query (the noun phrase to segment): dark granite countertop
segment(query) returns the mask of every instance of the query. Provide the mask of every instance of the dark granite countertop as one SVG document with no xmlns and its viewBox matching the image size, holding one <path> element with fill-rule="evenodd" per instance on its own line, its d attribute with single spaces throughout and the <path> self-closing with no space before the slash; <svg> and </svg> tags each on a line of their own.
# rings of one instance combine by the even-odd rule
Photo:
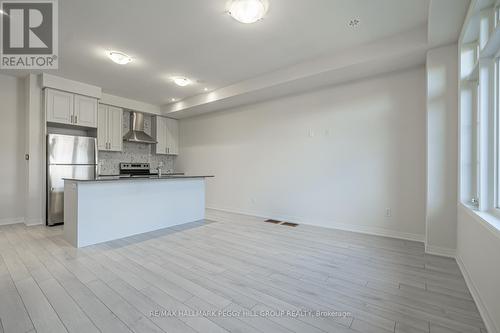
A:
<svg viewBox="0 0 500 333">
<path fill-rule="evenodd" d="M 194 175 L 172 174 L 165 174 L 160 177 L 156 176 L 136 176 L 132 177 L 112 176 L 99 176 L 94 179 L 89 179 L 67 178 L 62 179 L 66 181 L 87 182 L 92 182 L 115 181 L 124 181 L 147 180 L 162 180 L 185 179 L 208 178 L 215 177 L 212 175 Z"/>
</svg>

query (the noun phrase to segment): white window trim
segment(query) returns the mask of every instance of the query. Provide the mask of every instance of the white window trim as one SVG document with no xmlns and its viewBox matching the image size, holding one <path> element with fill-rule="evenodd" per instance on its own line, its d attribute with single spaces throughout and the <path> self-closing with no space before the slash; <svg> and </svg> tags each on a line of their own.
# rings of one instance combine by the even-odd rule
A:
<svg viewBox="0 0 500 333">
<path fill-rule="evenodd" d="M 500 154 L 500 147 L 499 143 L 500 137 L 500 57 L 497 56 L 495 59 L 495 66 L 494 89 L 495 102 L 494 109 L 494 136 L 493 143 L 494 147 L 493 166 L 493 176 L 494 196 L 493 205 L 490 210 L 493 215 L 500 217 L 500 160 L 499 162 Z"/>
</svg>

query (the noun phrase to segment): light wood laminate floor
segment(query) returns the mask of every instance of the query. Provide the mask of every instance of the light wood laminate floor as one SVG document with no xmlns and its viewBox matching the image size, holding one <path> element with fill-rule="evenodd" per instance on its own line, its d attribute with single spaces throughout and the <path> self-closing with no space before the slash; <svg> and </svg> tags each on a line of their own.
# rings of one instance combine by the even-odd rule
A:
<svg viewBox="0 0 500 333">
<path fill-rule="evenodd" d="M 260 218 L 208 211 L 207 220 L 80 249 L 73 248 L 62 239 L 62 227 L 49 228 L 38 226 L 13 225 L 0 227 L 0 332 L 201 332 L 318 332 L 428 332 L 437 333 L 449 332 L 478 333 L 487 332 L 455 260 L 425 254 L 421 243 L 302 225 L 291 227 L 266 223 Z M 323 311 L 322 316 L 316 316 L 315 311 Z"/>
</svg>

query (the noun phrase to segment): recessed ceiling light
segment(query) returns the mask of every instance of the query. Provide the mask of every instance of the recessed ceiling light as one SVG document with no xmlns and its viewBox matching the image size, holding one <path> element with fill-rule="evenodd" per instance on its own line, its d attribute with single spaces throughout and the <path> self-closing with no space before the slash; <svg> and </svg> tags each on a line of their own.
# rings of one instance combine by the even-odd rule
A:
<svg viewBox="0 0 500 333">
<path fill-rule="evenodd" d="M 202 90 L 207 91 L 208 91 L 210 90 L 206 87 Z"/>
<path fill-rule="evenodd" d="M 0 15 L 7 15 L 7 13 L 2 10 L 0 10 Z"/>
<path fill-rule="evenodd" d="M 248 24 L 250 23 L 254 23 L 262 19 L 266 13 L 268 8 L 268 4 L 267 0 L 232 0 L 229 6 L 228 13 L 235 19 L 240 22 Z"/>
<path fill-rule="evenodd" d="M 176 98 L 171 98 L 171 101 L 174 102 L 176 101 Z"/>
<path fill-rule="evenodd" d="M 173 77 L 172 79 L 175 84 L 179 86 L 184 87 L 192 83 L 193 82 L 189 79 L 185 77 Z"/>
<path fill-rule="evenodd" d="M 357 27 L 360 23 L 360 19 L 358 18 L 354 18 L 350 20 L 348 24 L 351 27 Z"/>
<path fill-rule="evenodd" d="M 132 60 L 132 58 L 126 54 L 118 51 L 107 51 L 106 53 L 110 59 L 114 62 L 118 64 L 123 65 L 130 63 Z"/>
</svg>

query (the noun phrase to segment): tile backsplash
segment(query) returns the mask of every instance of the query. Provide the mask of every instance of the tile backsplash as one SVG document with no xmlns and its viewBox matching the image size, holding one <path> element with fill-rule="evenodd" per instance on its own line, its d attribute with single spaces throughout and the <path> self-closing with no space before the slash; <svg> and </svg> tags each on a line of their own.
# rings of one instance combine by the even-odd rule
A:
<svg viewBox="0 0 500 333">
<path fill-rule="evenodd" d="M 150 163 L 152 171 L 155 171 L 158 166 L 159 162 L 163 162 L 163 172 L 165 173 L 174 170 L 174 164 L 175 156 L 163 155 L 157 155 L 152 152 L 152 145 L 139 143 L 123 142 L 123 148 L 121 152 L 98 151 L 98 157 L 100 174 L 103 175 L 119 174 L 119 162 L 145 162 Z M 126 134 L 129 131 L 130 115 L 129 111 L 124 111 L 123 116 L 123 129 L 122 135 Z M 150 135 L 151 133 L 152 116 L 145 115 L 144 120 L 145 132 Z"/>
</svg>

